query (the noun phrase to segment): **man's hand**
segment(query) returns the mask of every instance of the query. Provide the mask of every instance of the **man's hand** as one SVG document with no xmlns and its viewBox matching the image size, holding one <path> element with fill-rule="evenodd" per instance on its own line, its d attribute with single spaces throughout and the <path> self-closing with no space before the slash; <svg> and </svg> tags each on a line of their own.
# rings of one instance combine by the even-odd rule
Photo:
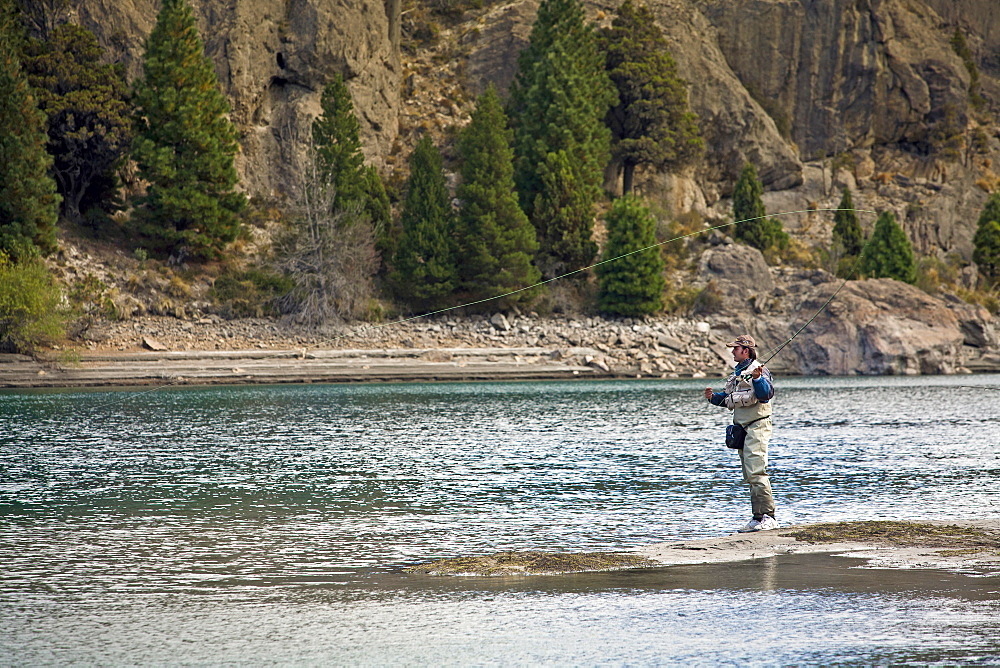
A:
<svg viewBox="0 0 1000 668">
<path fill-rule="evenodd" d="M 758 366 L 753 369 L 752 374 L 751 374 L 754 380 L 756 380 L 760 378 L 763 367 L 762 366 Z"/>
<path fill-rule="evenodd" d="M 706 387 L 704 391 L 704 395 L 707 400 L 711 400 L 713 393 L 713 389 L 710 387 Z"/>
</svg>

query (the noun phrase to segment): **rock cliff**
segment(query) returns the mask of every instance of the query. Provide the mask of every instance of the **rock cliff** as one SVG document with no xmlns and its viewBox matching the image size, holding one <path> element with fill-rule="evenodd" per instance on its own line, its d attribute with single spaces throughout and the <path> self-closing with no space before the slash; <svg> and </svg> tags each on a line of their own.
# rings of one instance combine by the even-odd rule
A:
<svg viewBox="0 0 1000 668">
<path fill-rule="evenodd" d="M 399 0 L 284 0 L 278 3 L 261 0 L 192 0 L 207 54 L 213 61 L 222 88 L 230 100 L 233 120 L 241 134 L 241 151 L 237 159 L 242 185 L 250 194 L 269 196 L 286 192 L 289 185 L 296 182 L 312 119 L 320 112 L 319 98 L 326 81 L 337 72 L 343 74 L 358 110 L 366 157 L 378 164 L 389 152 L 397 131 L 396 120 L 400 103 Z M 155 0 L 83 0 L 75 5 L 72 18 L 96 34 L 110 58 L 124 63 L 130 79 L 140 75 L 144 41 L 154 26 L 159 5 Z"/>
</svg>

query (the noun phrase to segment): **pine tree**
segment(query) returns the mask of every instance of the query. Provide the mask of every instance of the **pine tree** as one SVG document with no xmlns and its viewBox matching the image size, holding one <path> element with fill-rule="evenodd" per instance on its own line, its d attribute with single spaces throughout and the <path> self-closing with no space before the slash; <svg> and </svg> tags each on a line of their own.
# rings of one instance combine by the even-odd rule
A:
<svg viewBox="0 0 1000 668">
<path fill-rule="evenodd" d="M 859 220 L 854 209 L 852 197 L 849 189 L 845 187 L 842 194 L 842 198 L 834 214 L 833 241 L 833 246 L 838 249 L 846 256 L 856 257 L 862 250 L 864 243 L 864 237 Z"/>
<path fill-rule="evenodd" d="M 649 165 L 660 170 L 684 166 L 699 155 L 703 147 L 696 115 L 689 110 L 686 83 L 678 75 L 676 66 L 662 31 L 656 24 L 653 14 L 646 6 L 626 0 L 618 10 L 611 27 L 603 30 L 601 43 L 606 55 L 606 68 L 618 92 L 619 103 L 608 113 L 607 122 L 612 132 L 612 156 L 622 164 L 623 193 L 632 192 L 634 171 L 637 165 Z"/>
<path fill-rule="evenodd" d="M 836 275 L 842 278 L 848 278 L 864 245 L 864 236 L 858 218 L 854 209 L 852 197 L 849 189 L 845 187 L 842 194 L 842 198 L 834 215 L 834 226 L 832 232 L 832 254 L 837 263 Z"/>
<path fill-rule="evenodd" d="M 762 251 L 772 248 L 786 248 L 789 240 L 779 221 L 768 218 L 761 198 L 763 189 L 754 166 L 748 162 L 743 169 L 733 194 L 733 213 L 736 224 L 732 235 L 735 239 Z"/>
<path fill-rule="evenodd" d="M 363 184 L 365 203 L 362 213 L 367 217 L 371 224 L 376 241 L 376 247 L 380 257 L 379 272 L 384 273 L 395 251 L 395 243 L 398 238 L 397 229 L 393 226 L 393 222 L 390 199 L 377 169 L 373 166 L 368 165 L 363 168 Z"/>
<path fill-rule="evenodd" d="M 80 26 L 64 24 L 53 30 L 48 41 L 30 40 L 25 66 L 38 97 L 40 107 L 47 114 L 48 149 L 54 160 L 53 172 L 63 199 L 63 214 L 71 220 L 79 220 L 83 206 L 91 203 L 106 210 L 113 208 L 116 191 L 115 170 L 122 160 L 131 141 L 131 112 L 124 75 L 120 65 L 101 64 L 102 50 L 95 36 Z"/>
<path fill-rule="evenodd" d="M 655 232 L 656 223 L 646 206 L 634 195 L 626 195 L 616 201 L 606 217 L 608 239 L 603 258 L 609 261 L 596 267 L 600 285 L 598 305 L 601 312 L 609 315 L 632 316 L 648 315 L 663 309 L 664 263 L 656 243 Z"/>
<path fill-rule="evenodd" d="M 615 91 L 604 69 L 604 59 L 598 48 L 595 32 L 585 21 L 580 0 L 542 0 L 529 40 L 529 46 L 519 55 L 519 70 L 511 87 L 508 115 L 514 131 L 515 179 L 522 207 L 538 230 L 555 220 L 539 221 L 535 211 L 539 196 L 544 192 L 543 174 L 549 154 L 563 153 L 574 163 L 575 184 L 583 205 L 574 213 L 588 219 L 570 221 L 573 227 L 592 226 L 594 204 L 600 195 L 604 169 L 609 157 L 610 133 L 602 121 L 615 99 Z M 539 233 L 542 255 L 557 255 L 556 251 L 545 244 L 553 235 Z M 558 197 L 548 193 L 545 197 L 550 203 Z M 561 263 L 570 264 L 570 258 L 562 257 Z"/>
<path fill-rule="evenodd" d="M 861 261 L 861 271 L 863 275 L 873 278 L 890 278 L 913 284 L 916 279 L 916 265 L 911 245 L 905 233 L 896 221 L 895 216 L 886 210 L 879 215 L 866 252 Z"/>
<path fill-rule="evenodd" d="M 535 201 L 534 222 L 539 242 L 538 265 L 545 277 L 552 278 L 589 266 L 595 258 L 598 249 L 592 235 L 594 202 L 588 195 L 585 183 L 586 177 L 580 173 L 580 166 L 564 150 L 545 155 L 540 171 L 542 188 Z"/>
<path fill-rule="evenodd" d="M 322 176 L 333 184 L 336 190 L 335 209 L 342 210 L 350 206 L 365 208 L 365 179 L 364 162 L 359 135 L 359 123 L 354 112 L 352 99 L 341 75 L 337 73 L 324 89 L 321 98 L 322 114 L 313 122 L 312 135 Z"/>
<path fill-rule="evenodd" d="M 417 145 L 409 161 L 410 175 L 401 220 L 402 231 L 389 280 L 397 296 L 413 309 L 422 311 L 438 309 L 448 305 L 458 285 L 454 232 L 455 224 L 443 171 L 443 161 L 440 153 L 434 146 L 429 136 L 425 135 Z"/>
<path fill-rule="evenodd" d="M 137 132 L 133 153 L 141 177 L 149 183 L 137 213 L 140 233 L 149 247 L 158 252 L 169 253 L 181 251 L 200 259 L 218 258 L 227 244 L 237 237 L 240 222 L 238 216 L 247 203 L 244 195 L 234 190 L 238 180 L 233 159 L 238 149 L 236 130 L 228 118 L 228 102 L 219 89 L 215 73 L 199 38 L 193 14 L 186 0 L 164 0 L 156 24 L 147 42 L 143 66 L 144 76 L 137 84 L 133 99 L 138 111 Z"/>
<path fill-rule="evenodd" d="M 988 199 L 981 213 L 977 223 L 977 230 L 973 239 L 973 260 L 979 267 L 980 272 L 992 283 L 1000 277 L 1000 192 L 994 192 Z"/>
<path fill-rule="evenodd" d="M 1000 221 L 1000 192 L 994 192 L 989 197 L 982 210 L 977 222 L 977 228 L 981 227 L 985 224 L 992 221 Z"/>
<path fill-rule="evenodd" d="M 534 229 L 518 204 L 513 181 L 513 154 L 510 146 L 511 134 L 507 127 L 507 119 L 495 90 L 491 84 L 478 101 L 470 122 L 459 137 L 459 150 L 462 161 L 462 181 L 458 189 L 458 197 L 462 204 L 459 219 L 460 239 L 459 269 L 463 287 L 472 300 L 487 299 L 533 285 L 539 281 L 540 273 L 531 262 L 538 247 Z M 520 303 L 528 303 L 538 295 L 538 288 L 510 295 L 499 302 L 501 308 Z"/>
<path fill-rule="evenodd" d="M 23 32 L 13 0 L 0 0 L 0 166 L 0 250 L 15 262 L 39 253 L 48 254 L 55 249 L 55 230 L 59 201 L 55 183 L 48 173 L 52 160 L 46 151 L 45 117 L 38 107 L 22 67 L 21 60 L 24 41 Z"/>
<path fill-rule="evenodd" d="M 973 259 L 978 266 L 980 271 L 991 284 L 995 284 L 1000 277 L 1000 222 L 993 220 L 982 225 L 978 228 L 973 240 L 974 246 Z"/>
</svg>

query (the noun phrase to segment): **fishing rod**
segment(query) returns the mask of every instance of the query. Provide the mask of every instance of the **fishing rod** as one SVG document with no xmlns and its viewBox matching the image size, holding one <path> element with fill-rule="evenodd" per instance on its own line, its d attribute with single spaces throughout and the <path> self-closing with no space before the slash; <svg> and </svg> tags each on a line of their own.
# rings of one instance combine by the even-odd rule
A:
<svg viewBox="0 0 1000 668">
<path fill-rule="evenodd" d="M 627 257 L 712 231 L 773 217 L 822 212 L 846 211 L 877 214 L 877 211 L 851 208 L 811 208 L 802 210 L 778 212 L 724 223 L 681 235 L 576 269 L 539 282 L 494 296 L 398 319 L 384 323 L 373 323 L 354 328 L 350 331 L 323 340 L 301 349 L 305 351 L 350 337 L 450 312 L 499 300 L 558 281 L 594 268 L 620 260 Z M 178 377 L 172 381 L 145 390 L 134 392 L 116 401 L 94 407 L 100 408 L 181 384 L 184 378 Z M 825 304 L 796 332 L 768 358 L 768 362 L 824 310 L 849 279 L 844 279 L 843 283 Z M 870 240 L 863 247 L 849 277 L 857 268 Z M 267 359 L 266 353 L 260 358 Z"/>
<path fill-rule="evenodd" d="M 831 295 L 821 307 L 797 330 L 768 357 L 766 361 L 762 362 L 760 366 L 765 366 L 786 346 L 817 318 L 822 313 L 845 286 L 850 278 L 855 275 L 860 266 L 861 261 L 873 238 L 869 237 L 859 253 L 851 269 L 843 279 L 840 285 Z"/>
</svg>

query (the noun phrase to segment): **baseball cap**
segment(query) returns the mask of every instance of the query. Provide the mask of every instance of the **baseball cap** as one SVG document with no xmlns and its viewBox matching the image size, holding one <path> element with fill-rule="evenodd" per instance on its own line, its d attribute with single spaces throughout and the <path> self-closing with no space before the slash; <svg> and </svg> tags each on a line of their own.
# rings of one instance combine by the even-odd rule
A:
<svg viewBox="0 0 1000 668">
<path fill-rule="evenodd" d="M 753 337 L 749 335 L 740 335 L 732 342 L 727 344 L 727 347 L 735 347 L 737 346 L 749 348 L 756 348 L 756 343 Z"/>
</svg>

